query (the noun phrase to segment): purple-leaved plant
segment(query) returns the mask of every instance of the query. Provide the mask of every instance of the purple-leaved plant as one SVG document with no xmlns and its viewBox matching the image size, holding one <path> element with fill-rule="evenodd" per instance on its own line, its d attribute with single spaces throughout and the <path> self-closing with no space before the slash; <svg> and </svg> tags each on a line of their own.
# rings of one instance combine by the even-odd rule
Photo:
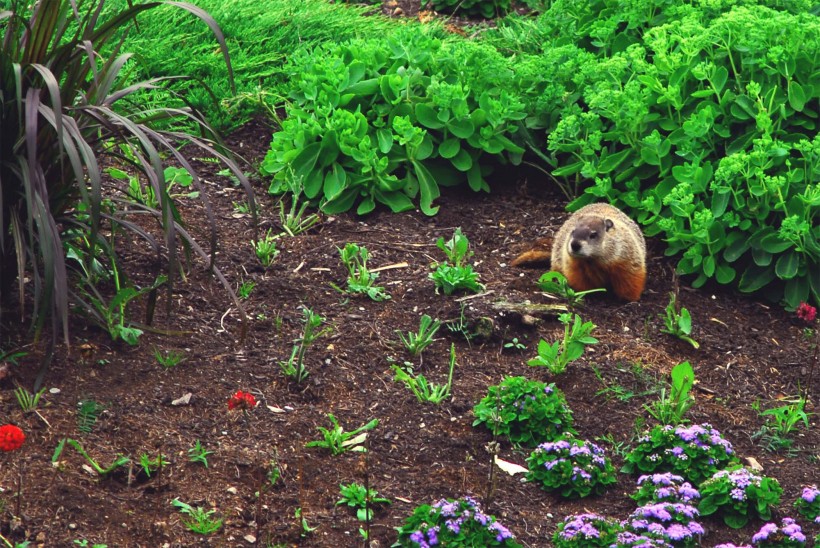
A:
<svg viewBox="0 0 820 548">
<path fill-rule="evenodd" d="M 792 518 L 784 517 L 779 527 L 776 523 L 766 523 L 752 538 L 752 544 L 757 548 L 785 548 L 804 547 L 806 542 L 806 537 L 803 533 L 800 526 Z"/>
<path fill-rule="evenodd" d="M 678 502 L 690 504 L 695 504 L 700 497 L 700 492 L 681 476 L 666 472 L 640 476 L 637 481 L 638 489 L 631 497 L 640 505 L 652 502 Z"/>
<path fill-rule="evenodd" d="M 771 519 L 771 509 L 779 503 L 782 489 L 776 479 L 758 475 L 746 468 L 738 465 L 715 473 L 712 477 L 700 485 L 701 498 L 699 509 L 702 515 L 721 514 L 725 523 L 732 528 L 742 528 L 753 516 L 766 520 Z"/>
<path fill-rule="evenodd" d="M 528 481 L 535 482 L 545 489 L 559 491 L 562 496 L 571 497 L 584 497 L 594 493 L 598 494 L 604 491 L 606 485 L 616 482 L 615 471 L 609 459 L 602 448 L 591 442 L 564 436 L 555 441 L 540 444 L 527 459 L 529 471 L 526 476 Z"/>
<path fill-rule="evenodd" d="M 669 471 L 681 476 L 688 481 L 697 484 L 712 476 L 717 471 L 738 462 L 731 444 L 721 436 L 720 432 L 707 423 L 688 426 L 656 426 L 638 439 L 638 443 L 625 458 L 626 463 L 621 471 L 628 473 L 651 473 Z"/>
</svg>

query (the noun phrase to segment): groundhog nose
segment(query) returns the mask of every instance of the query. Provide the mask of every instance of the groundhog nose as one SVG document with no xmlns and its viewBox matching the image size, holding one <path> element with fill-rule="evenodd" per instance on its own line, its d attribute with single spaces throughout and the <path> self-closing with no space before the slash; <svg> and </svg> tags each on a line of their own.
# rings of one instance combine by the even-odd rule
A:
<svg viewBox="0 0 820 548">
<path fill-rule="evenodd" d="M 582 245 L 579 241 L 575 240 L 572 240 L 570 244 L 572 251 L 577 253 L 581 249 Z"/>
</svg>

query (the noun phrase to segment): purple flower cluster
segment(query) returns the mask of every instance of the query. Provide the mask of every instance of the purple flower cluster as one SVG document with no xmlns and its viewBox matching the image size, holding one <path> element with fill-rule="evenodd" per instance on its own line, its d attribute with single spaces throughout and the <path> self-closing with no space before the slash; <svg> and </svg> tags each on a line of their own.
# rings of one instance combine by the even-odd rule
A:
<svg viewBox="0 0 820 548">
<path fill-rule="evenodd" d="M 512 538 L 511 532 L 503 525 L 495 521 L 493 517 L 485 514 L 481 511 L 479 502 L 468 496 L 458 501 L 449 501 L 443 498 L 432 505 L 430 511 L 431 515 L 438 514 L 445 519 L 444 524 L 447 530 L 456 535 L 460 533 L 466 522 L 474 522 L 483 527 L 494 536 L 496 541 L 500 543 Z M 410 540 L 418 543 L 420 547 L 437 545 L 439 541 L 438 536 L 441 531 L 440 526 L 432 526 L 425 531 L 419 530 L 410 535 Z"/>
<path fill-rule="evenodd" d="M 529 470 L 527 480 L 540 482 L 545 489 L 560 489 L 563 496 L 587 496 L 594 491 L 600 492 L 604 485 L 615 482 L 615 472 L 603 449 L 594 443 L 569 437 L 565 437 L 553 441 L 540 444 L 527 459 Z"/>
<path fill-rule="evenodd" d="M 812 485 L 803 488 L 801 496 L 795 503 L 795 506 L 801 515 L 807 519 L 812 521 L 817 524 L 820 524 L 820 491 L 816 485 Z"/>
<path fill-rule="evenodd" d="M 563 522 L 559 524 L 558 529 L 553 536 L 553 545 L 557 548 L 563 548 L 582 547 L 586 548 L 595 547 L 609 547 L 616 539 L 616 535 L 622 532 L 622 526 L 618 521 L 594 513 L 584 513 L 567 517 Z"/>
<path fill-rule="evenodd" d="M 659 502 L 674 502 L 691 503 L 700 497 L 699 491 L 693 487 L 689 482 L 685 482 L 683 477 L 669 472 L 640 476 L 637 483 L 639 487 L 638 492 L 632 497 L 640 504 L 652 501 Z"/>
<path fill-rule="evenodd" d="M 750 545 L 736 545 L 732 543 L 724 543 L 716 546 L 714 547 L 717 548 L 754 548 Z"/>
<path fill-rule="evenodd" d="M 746 489 L 751 485 L 759 487 L 763 478 L 755 474 L 745 468 L 738 468 L 730 471 L 726 470 L 719 471 L 713 475 L 713 480 L 725 481 L 728 480 L 733 486 L 730 491 L 731 498 L 737 501 L 742 501 L 746 500 Z"/>
<path fill-rule="evenodd" d="M 799 525 L 792 518 L 784 517 L 779 527 L 774 523 L 766 523 L 752 538 L 752 544 L 761 547 L 781 548 L 805 546 L 806 537 L 803 533 Z"/>
<path fill-rule="evenodd" d="M 626 531 L 619 534 L 616 539 L 616 543 L 613 544 L 608 548 L 673 548 L 673 545 L 661 538 L 649 537 L 642 535 L 638 535 L 632 532 Z"/>
<path fill-rule="evenodd" d="M 662 502 L 643 505 L 635 510 L 624 523 L 625 528 L 637 534 L 647 534 L 651 536 L 658 536 L 673 544 L 686 546 L 694 544 L 698 537 L 702 536 L 705 532 L 702 526 L 695 520 L 699 515 L 698 509 L 690 505 L 678 502 Z"/>
<path fill-rule="evenodd" d="M 734 452 L 731 443 L 724 439 L 718 430 L 714 429 L 710 424 L 705 423 L 701 425 L 693 425 L 688 427 L 678 426 L 675 430 L 675 434 L 683 441 L 691 445 L 707 451 L 714 447 L 722 447 L 727 455 L 732 455 Z"/>
</svg>

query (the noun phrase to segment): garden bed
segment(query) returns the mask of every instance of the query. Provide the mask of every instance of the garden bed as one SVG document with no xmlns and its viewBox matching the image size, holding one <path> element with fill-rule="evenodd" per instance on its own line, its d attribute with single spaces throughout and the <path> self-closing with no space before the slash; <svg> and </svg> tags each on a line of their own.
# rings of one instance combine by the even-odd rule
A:
<svg viewBox="0 0 820 548">
<path fill-rule="evenodd" d="M 250 218 L 232 205 L 245 197 L 211 163 L 199 161 L 218 218 L 220 245 L 217 263 L 235 289 L 244 281 L 256 284 L 244 305 L 250 318 L 244 341 L 239 314 L 226 293 L 198 262 L 175 287 L 171 304 L 161 292 L 154 323 L 136 348 L 111 341 L 107 333 L 82 321 L 72 321 L 72 349 L 58 347 L 37 412 L 22 414 L 14 399 L 15 382 L 31 388 L 43 347 L 28 345 L 25 331 L 18 335 L 26 355 L 0 380 L 3 421 L 18 424 L 29 436 L 21 450 L 0 456 L 1 533 L 9 538 L 45 546 L 67 546 L 80 539 L 116 546 L 266 545 L 361 546 L 356 514 L 337 504 L 340 484 L 367 483 L 393 504 L 379 508 L 370 527 L 371 546 L 390 546 L 396 539 L 395 529 L 420 504 L 469 495 L 480 500 L 526 546 L 547 546 L 559 520 L 585 510 L 623 519 L 634 509 L 635 476 L 622 474 L 604 495 L 569 501 L 497 470 L 490 485 L 489 431 L 472 427 L 474 405 L 508 374 L 555 383 L 566 395 L 580 437 L 599 442 L 618 469 L 636 437 L 636 420 L 652 425 L 643 405 L 657 400 L 673 366 L 688 359 L 694 366 L 696 402 L 687 416 L 692 423 L 711 422 L 733 445 L 745 465 L 752 458 L 785 489 L 775 516 L 794 515 L 791 506 L 805 485 L 817 482 L 820 441 L 814 415 L 810 429 L 796 428 L 792 454 L 767 452 L 752 437 L 765 422 L 757 410 L 779 406 L 803 389 L 810 395 L 806 411 L 815 412 L 819 372 L 811 376 L 812 356 L 802 322 L 781 308 L 718 288 L 691 289 L 681 280 L 678 301 L 691 312 L 698 349 L 661 331 L 662 316 L 675 285 L 674 261 L 663 257 L 663 242 L 650 240 L 649 283 L 640 302 L 626 304 L 608 296 L 590 295 L 578 313 L 597 326 L 593 335 L 600 340 L 560 376 L 525 364 L 534 356 L 539 339 L 556 340 L 564 331 L 554 315 L 540 316 L 534 326 L 514 312 L 498 312 L 497 302 L 555 303 L 535 288 L 542 270 L 510 268 L 507 264 L 527 243 L 554 232 L 565 217 L 565 200 L 537 173 L 518 175 L 526 180 L 506 180 L 503 171 L 491 179 L 493 194 L 444 191 L 439 214 L 431 219 L 418 212 L 391 214 L 382 210 L 361 219 L 350 213 L 326 218 L 307 233 L 278 241 L 280 253 L 269 268 L 261 267 L 250 244 L 255 232 Z M 395 332 L 416 330 L 422 313 L 444 321 L 458 322 L 462 309 L 471 331 L 483 317 L 486 337 L 470 340 L 443 327 L 414 369 L 438 384 L 446 381 L 452 342 L 457 358 L 451 398 L 438 405 L 421 403 L 393 377 L 390 364 L 410 360 Z M 468 236 L 485 292 L 471 297 L 437 295 L 429 278 L 430 264 L 445 259 L 435 240 L 450 237 L 458 226 Z M 368 247 L 370 268 L 384 267 L 378 281 L 392 297 L 383 303 L 341 293 L 330 284 L 344 286 L 346 275 L 337 250 L 350 241 Z M 302 305 L 321 315 L 331 330 L 308 350 L 305 362 L 311 376 L 299 386 L 286 379 L 279 368 L 302 331 Z M 330 427 L 329 412 L 349 431 L 378 418 L 367 438 L 368 452 L 333 455 L 321 448 L 305 448 L 307 442 L 321 438 L 317 427 Z M 137 463 L 141 455 L 165 455 L 169 463 L 146 479 L 135 463 L 101 479 L 78 453 L 67 446 L 52 466 L 53 450 L 63 438 L 77 439 L 93 459 L 106 466 L 121 453 Z M 266 152 L 272 130 L 254 121 L 231 136 L 229 146 L 255 166 Z M 226 521 L 218 532 L 203 537 L 187 530 L 171 500 L 215 510 Z M 703 545 L 748 541 L 762 521 L 736 531 L 708 516 Z M 154 257 L 136 246 L 123 259 L 137 284 L 151 283 Z M 266 182 L 256 181 L 257 199 L 261 202 L 260 231 L 278 227 L 278 204 L 265 193 Z M 246 415 L 228 410 L 227 399 L 238 390 L 250 391 L 260 403 Z M 86 434 L 78 429 L 78 402 L 92 399 L 102 406 Z M 194 234 L 205 234 L 201 205 L 182 199 L 182 209 Z M 501 459 L 524 465 L 528 453 L 502 441 Z M 167 370 L 158 364 L 155 353 L 182 352 L 185 361 Z M 188 459 L 196 439 L 209 451 L 207 468 Z M 9 333 L 20 322 L 17 310 L 3 308 L 2 330 Z M 282 475 L 259 499 L 254 495 L 266 484 L 272 461 Z M 818 535 L 820 527 L 803 523 L 806 535 Z M 504 347 L 515 339 L 527 349 Z M 22 497 L 16 498 L 18 477 L 22 478 Z"/>
</svg>

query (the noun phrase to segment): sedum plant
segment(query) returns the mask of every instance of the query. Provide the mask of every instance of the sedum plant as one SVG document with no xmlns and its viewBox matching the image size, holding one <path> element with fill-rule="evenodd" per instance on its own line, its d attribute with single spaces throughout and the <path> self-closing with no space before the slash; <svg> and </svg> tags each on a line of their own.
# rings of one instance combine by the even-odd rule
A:
<svg viewBox="0 0 820 548">
<path fill-rule="evenodd" d="M 520 544 L 515 541 L 511 532 L 491 515 L 485 514 L 481 509 L 479 503 L 470 497 L 455 500 L 441 499 L 431 505 L 427 504 L 418 506 L 399 529 L 398 540 L 394 546 L 405 548 L 417 548 L 433 546 L 445 546 L 521 548 Z"/>
<path fill-rule="evenodd" d="M 575 434 L 572 413 L 561 390 L 555 387 L 554 383 L 549 384 L 520 377 L 506 377 L 499 385 L 489 387 L 487 395 L 473 408 L 475 419 L 472 426 L 483 425 L 497 435 L 508 438 L 512 443 L 527 446 L 535 446 L 541 443 L 553 440 L 565 434 Z"/>
<path fill-rule="evenodd" d="M 9 299 L 15 291 L 24 306 L 24 278 L 31 278 L 33 328 L 39 334 L 50 318 L 52 335 L 68 341 L 69 302 L 93 312 L 94 307 L 75 286 L 98 283 L 99 277 L 80 268 L 85 264 L 115 263 L 119 239 L 141 238 L 160 258 L 167 255 L 169 281 L 179 269 L 179 244 L 212 262 L 216 236 L 213 222 L 210 235 L 211 258 L 187 233 L 171 196 L 162 151 L 190 174 L 193 191 L 203 191 L 198 175 L 177 147 L 183 140 L 224 162 L 243 184 L 252 204 L 252 190 L 241 170 L 217 147 L 213 139 L 176 131 L 181 124 L 194 125 L 203 136 L 214 136 L 207 123 L 188 109 L 145 106 L 138 101 L 141 92 L 161 86 L 172 78 L 128 82 L 123 70 L 132 64 L 131 55 L 121 51 L 121 37 L 141 13 L 163 6 L 172 6 L 197 16 L 211 28 L 231 72 L 226 44 L 217 24 L 202 8 L 183 2 L 151 1 L 103 11 L 103 0 L 43 0 L 36 2 L 13 0 L 4 4 L 11 9 L 0 11 L 0 152 L 0 297 Z M 155 208 L 106 187 L 99 173 L 104 157 L 135 172 L 152 190 Z M 130 215 L 150 216 L 163 230 L 163 246 L 148 231 L 131 220 Z M 68 261 L 68 251 L 84 254 L 87 260 Z M 201 193 L 199 198 L 210 215 L 207 197 Z M 215 271 L 229 293 L 233 294 L 221 273 Z"/>
</svg>

